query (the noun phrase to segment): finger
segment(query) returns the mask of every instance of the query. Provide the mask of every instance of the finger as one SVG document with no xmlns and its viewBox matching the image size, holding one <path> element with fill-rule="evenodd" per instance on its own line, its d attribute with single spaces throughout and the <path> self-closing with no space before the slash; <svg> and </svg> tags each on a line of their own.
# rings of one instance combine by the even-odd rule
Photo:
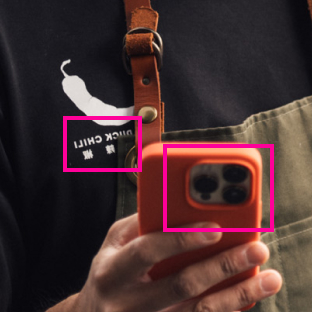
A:
<svg viewBox="0 0 312 312">
<path fill-rule="evenodd" d="M 192 304 L 192 301 L 186 301 L 188 302 L 183 302 L 173 306 L 169 307 L 157 312 L 193 312 L 198 312 L 194 310 L 194 304 Z M 227 311 L 230 312 L 243 312 L 241 311 Z M 215 312 L 213 311 L 208 311 L 211 312 Z M 204 312 L 202 311 L 201 311 L 199 312 Z M 193 307 L 193 311 L 192 309 Z"/>
<path fill-rule="evenodd" d="M 138 215 L 137 213 L 135 214 L 125 218 L 118 221 L 113 224 L 108 232 L 105 240 L 101 248 L 101 249 L 109 247 L 114 247 L 112 248 L 120 249 L 120 248 L 139 236 L 138 219 Z"/>
<path fill-rule="evenodd" d="M 155 298 L 162 298 L 162 300 L 156 302 L 158 310 L 185 300 L 196 297 L 208 289 L 226 279 L 240 273 L 266 262 L 269 257 L 269 250 L 262 242 L 253 242 L 233 248 L 213 257 L 190 266 L 178 273 L 158 281 L 148 284 L 149 288 L 142 289 L 141 293 L 146 303 L 150 302 Z"/>
<path fill-rule="evenodd" d="M 181 232 L 177 233 L 159 232 L 155 232 L 138 237 L 125 246 L 115 255 L 114 260 L 115 266 L 118 266 L 122 270 L 123 267 L 123 276 L 126 278 L 137 278 L 142 276 L 147 273 L 152 266 L 157 263 L 174 255 L 200 248 L 213 244 L 219 241 L 222 235 L 220 232 Z M 205 227 L 219 227 L 213 223 L 201 223 L 200 224 L 186 225 L 190 228 Z"/>
<path fill-rule="evenodd" d="M 236 247 L 221 253 L 213 257 L 195 264 L 185 269 L 181 272 L 169 278 L 168 281 L 171 288 L 172 296 L 179 300 L 189 299 L 198 295 L 215 285 L 233 276 L 259 265 L 261 265 L 267 261 L 269 257 L 269 251 L 266 245 L 260 242 L 254 242 Z"/>
<path fill-rule="evenodd" d="M 268 270 L 260 273 L 258 275 L 229 288 L 209 296 L 201 300 L 192 307 L 191 308 L 180 312 L 202 312 L 206 311 L 223 312 L 231 311 L 241 309 L 275 294 L 279 291 L 282 285 L 282 279 L 279 273 L 273 270 Z"/>
</svg>

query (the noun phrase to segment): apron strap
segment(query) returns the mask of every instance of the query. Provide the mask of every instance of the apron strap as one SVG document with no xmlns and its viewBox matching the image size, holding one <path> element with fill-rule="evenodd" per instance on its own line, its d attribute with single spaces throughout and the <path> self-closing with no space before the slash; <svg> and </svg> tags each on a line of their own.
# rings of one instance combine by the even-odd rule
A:
<svg viewBox="0 0 312 312">
<path fill-rule="evenodd" d="M 312 20 L 312 0 L 308 0 L 308 4 L 311 18 Z"/>
<path fill-rule="evenodd" d="M 162 39 L 156 31 L 158 23 L 158 13 L 151 8 L 150 0 L 124 0 L 128 32 L 124 38 L 123 60 L 126 71 L 133 76 L 134 96 L 134 116 L 142 116 L 142 147 L 154 142 L 161 142 L 161 134 L 164 130 L 164 122 L 163 105 L 160 98 L 160 88 L 159 73 L 162 63 L 162 55 L 163 51 L 162 44 Z M 136 150 L 137 150 L 138 132 L 138 122 L 135 123 Z"/>
</svg>

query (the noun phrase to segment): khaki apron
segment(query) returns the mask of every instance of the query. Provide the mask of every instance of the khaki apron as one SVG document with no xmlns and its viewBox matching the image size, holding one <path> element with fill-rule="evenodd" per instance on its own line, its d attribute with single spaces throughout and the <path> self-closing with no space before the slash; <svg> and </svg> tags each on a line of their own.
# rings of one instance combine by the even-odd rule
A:
<svg viewBox="0 0 312 312">
<path fill-rule="evenodd" d="M 257 144 L 274 144 L 275 154 L 274 168 L 275 174 L 275 233 L 263 233 L 262 241 L 268 245 L 271 255 L 269 260 L 262 268 L 273 268 L 280 272 L 283 278 L 283 287 L 278 294 L 260 302 L 250 311 L 255 312 L 312 312 L 312 170 L 312 96 L 291 103 L 282 107 L 250 116 L 241 125 L 216 128 L 169 132 L 162 135 L 163 141 L 236 141 Z M 125 173 L 119 173 L 118 182 L 117 219 L 121 218 L 136 212 L 136 188 L 128 179 Z M 262 227 L 269 227 L 269 160 L 269 149 L 261 148 L 260 150 L 263 160 L 263 214 Z M 134 144 L 133 136 L 120 137 L 118 144 L 118 151 L 119 167 L 124 167 L 125 155 Z"/>
</svg>

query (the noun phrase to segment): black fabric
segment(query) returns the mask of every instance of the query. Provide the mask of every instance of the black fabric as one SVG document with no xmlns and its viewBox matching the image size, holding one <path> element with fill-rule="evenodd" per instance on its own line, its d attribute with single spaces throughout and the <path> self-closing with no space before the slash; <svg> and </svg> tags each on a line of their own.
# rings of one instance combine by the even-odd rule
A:
<svg viewBox="0 0 312 312">
<path fill-rule="evenodd" d="M 62 68 L 71 79 L 66 88 L 74 92 L 79 101 L 82 97 L 77 90 L 84 91 L 84 82 L 95 106 L 104 102 L 119 108 L 127 108 L 133 105 L 132 79 L 125 73 L 121 60 L 121 46 L 126 27 L 122 1 L 95 0 L 91 1 L 38 1 L 0 0 L 0 216 L 0 311 L 31 311 L 42 310 L 71 294 L 80 290 L 86 278 L 92 258 L 96 253 L 115 217 L 116 197 L 116 173 L 63 173 L 63 116 L 86 116 L 63 89 L 62 81 L 66 78 L 60 68 L 68 59 L 72 60 Z M 166 131 L 222 126 L 238 124 L 251 114 L 277 107 L 312 93 L 312 41 L 309 15 L 306 0 L 218 1 L 181 0 L 177 3 L 172 1 L 152 1 L 152 7 L 160 13 L 159 30 L 164 42 L 164 65 L 161 75 L 162 100 L 166 103 Z M 117 167 L 116 144 L 117 136 L 133 129 L 131 122 L 121 126 L 101 126 L 92 121 L 70 122 L 68 130 L 68 167 Z"/>
</svg>

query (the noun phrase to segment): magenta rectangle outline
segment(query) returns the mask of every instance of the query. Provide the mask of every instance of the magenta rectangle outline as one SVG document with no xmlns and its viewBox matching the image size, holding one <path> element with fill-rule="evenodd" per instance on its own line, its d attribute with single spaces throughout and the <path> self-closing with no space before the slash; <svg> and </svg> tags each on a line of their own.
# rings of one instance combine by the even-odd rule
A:
<svg viewBox="0 0 312 312">
<path fill-rule="evenodd" d="M 274 232 L 274 144 L 257 144 L 224 143 L 220 143 L 192 144 L 176 144 L 164 143 L 163 146 L 163 232 Z M 167 225 L 167 148 L 269 148 L 270 150 L 270 228 L 168 228 Z"/>
<path fill-rule="evenodd" d="M 142 116 L 63 116 L 63 172 L 142 172 Z M 138 167 L 136 168 L 67 168 L 67 120 L 138 120 L 138 157 L 137 161 Z"/>
</svg>

